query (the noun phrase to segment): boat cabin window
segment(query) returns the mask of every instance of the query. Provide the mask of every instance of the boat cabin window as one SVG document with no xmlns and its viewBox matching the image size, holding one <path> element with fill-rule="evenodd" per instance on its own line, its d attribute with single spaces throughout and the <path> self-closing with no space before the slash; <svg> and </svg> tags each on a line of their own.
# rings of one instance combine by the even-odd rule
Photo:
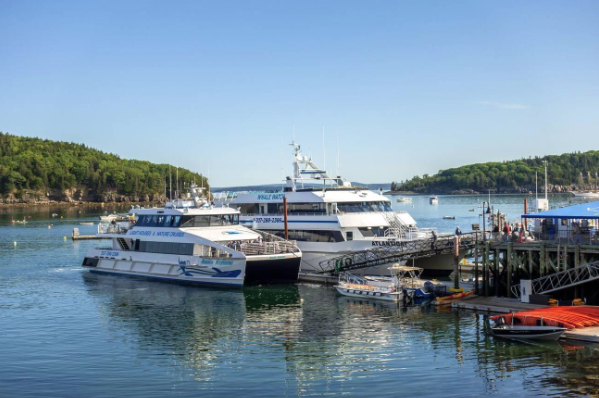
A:
<svg viewBox="0 0 599 398">
<path fill-rule="evenodd" d="M 139 215 L 136 225 L 138 226 L 151 227 L 179 227 L 181 216 L 159 215 Z"/>
<path fill-rule="evenodd" d="M 227 225 L 239 225 L 239 214 L 222 214 L 220 215 L 210 215 L 188 216 L 182 216 L 181 226 L 182 228 L 195 227 L 226 226 Z"/>
<path fill-rule="evenodd" d="M 256 202 L 251 204 L 241 204 L 239 205 L 239 209 L 242 214 L 254 214 L 259 212 L 259 206 Z"/>
<path fill-rule="evenodd" d="M 288 213 L 299 213 L 297 214 L 306 213 L 326 213 L 326 207 L 325 203 L 288 203 Z"/>
<path fill-rule="evenodd" d="M 310 242 L 343 242 L 344 240 L 342 233 L 339 231 L 331 231 L 309 230 L 289 230 L 288 233 L 289 239 L 292 240 Z M 285 237 L 284 230 L 268 230 L 278 236 L 283 238 Z"/>
<path fill-rule="evenodd" d="M 240 204 L 239 210 L 243 214 L 284 214 L 284 207 L 282 202 L 278 203 L 252 204 Z M 326 203 L 287 203 L 287 212 L 292 215 L 294 214 L 299 215 L 307 213 L 326 213 Z"/>
<path fill-rule="evenodd" d="M 390 202 L 345 202 L 337 203 L 338 210 L 342 213 L 370 212 L 379 212 L 392 211 Z"/>
<path fill-rule="evenodd" d="M 363 237 L 384 237 L 384 228 L 377 227 L 374 227 L 370 228 L 358 228 Z"/>
<path fill-rule="evenodd" d="M 194 244 L 184 243 L 160 242 L 143 241 L 139 241 L 139 245 L 136 244 L 136 250 L 141 252 L 160 253 L 168 254 L 189 255 L 194 255 Z"/>
<path fill-rule="evenodd" d="M 353 239 L 353 232 L 351 231 L 347 231 L 346 234 L 346 240 L 348 241 L 352 241 Z"/>
</svg>

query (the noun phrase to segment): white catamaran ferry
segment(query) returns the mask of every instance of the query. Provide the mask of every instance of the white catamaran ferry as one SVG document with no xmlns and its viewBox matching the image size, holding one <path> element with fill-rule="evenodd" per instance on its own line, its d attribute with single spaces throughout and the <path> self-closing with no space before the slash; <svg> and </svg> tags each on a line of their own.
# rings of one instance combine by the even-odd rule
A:
<svg viewBox="0 0 599 398">
<path fill-rule="evenodd" d="M 330 178 L 324 170 L 318 168 L 310 158 L 302 156 L 300 146 L 292 142 L 294 153 L 294 176 L 286 178 L 286 185 L 282 191 L 258 192 L 220 192 L 215 198 L 217 205 L 238 208 L 241 213 L 240 222 L 244 225 L 284 237 L 284 220 L 283 197 L 287 202 L 288 228 L 288 238 L 295 240 L 303 255 L 301 268 L 302 272 L 316 272 L 329 271 L 332 269 L 323 269 L 322 262 L 355 251 L 361 251 L 384 246 L 399 246 L 401 241 L 430 238 L 431 231 L 418 230 L 414 219 L 406 212 L 393 212 L 390 200 L 382 195 L 360 187 L 355 187 L 340 177 Z M 426 261 L 419 264 L 428 274 L 447 275 L 452 271 L 452 263 L 444 261 Z M 390 263 L 351 272 L 359 274 L 387 275 Z M 313 184 L 317 182 L 319 186 L 304 187 L 308 183 Z"/>
<path fill-rule="evenodd" d="M 179 200 L 167 203 L 166 208 L 132 209 L 129 214 L 136 214 L 136 221 L 101 223 L 98 227 L 98 235 L 112 238 L 110 247 L 90 248 L 83 262 L 83 267 L 95 272 L 152 278 L 177 282 L 240 287 L 246 282 L 255 283 L 297 283 L 302 254 L 295 243 L 264 232 L 254 231 L 239 224 L 239 210 L 225 207 L 216 208 L 199 199 L 200 188 L 192 186 L 193 197 L 189 200 Z"/>
</svg>

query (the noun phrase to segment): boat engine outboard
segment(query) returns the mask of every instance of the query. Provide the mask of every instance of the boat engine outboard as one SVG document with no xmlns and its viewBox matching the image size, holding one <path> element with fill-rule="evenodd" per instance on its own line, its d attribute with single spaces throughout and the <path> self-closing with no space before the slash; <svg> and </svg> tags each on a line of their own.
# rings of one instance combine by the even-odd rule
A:
<svg viewBox="0 0 599 398">
<path fill-rule="evenodd" d="M 424 285 L 422 290 L 426 293 L 434 293 L 436 288 L 435 284 L 429 281 L 425 281 Z"/>
</svg>

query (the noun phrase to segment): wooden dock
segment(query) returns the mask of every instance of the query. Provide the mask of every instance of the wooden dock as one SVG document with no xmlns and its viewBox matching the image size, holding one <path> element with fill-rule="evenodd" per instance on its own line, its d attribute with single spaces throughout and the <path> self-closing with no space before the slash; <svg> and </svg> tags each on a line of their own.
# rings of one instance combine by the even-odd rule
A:
<svg viewBox="0 0 599 398">
<path fill-rule="evenodd" d="M 452 308 L 465 309 L 493 313 L 506 313 L 523 311 L 537 309 L 546 307 L 547 306 L 523 303 L 518 299 L 511 298 L 487 297 L 474 296 L 467 300 L 452 302 Z"/>
<path fill-rule="evenodd" d="M 112 239 L 108 237 L 102 237 L 95 235 L 80 235 L 79 233 L 79 229 L 74 227 L 72 235 L 72 241 L 85 240 L 108 239 Z"/>
</svg>

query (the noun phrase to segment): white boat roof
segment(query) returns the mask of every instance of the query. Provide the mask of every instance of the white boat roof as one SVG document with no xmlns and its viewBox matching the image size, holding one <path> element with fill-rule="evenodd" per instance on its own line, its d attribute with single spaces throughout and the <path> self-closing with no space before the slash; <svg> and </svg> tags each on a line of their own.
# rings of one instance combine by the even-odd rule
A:
<svg viewBox="0 0 599 398">
<path fill-rule="evenodd" d="M 205 228 L 180 228 L 180 230 L 188 234 L 193 235 L 215 242 L 242 240 L 251 240 L 259 238 L 261 235 L 245 227 L 238 225 L 234 226 L 211 227 Z"/>
</svg>

